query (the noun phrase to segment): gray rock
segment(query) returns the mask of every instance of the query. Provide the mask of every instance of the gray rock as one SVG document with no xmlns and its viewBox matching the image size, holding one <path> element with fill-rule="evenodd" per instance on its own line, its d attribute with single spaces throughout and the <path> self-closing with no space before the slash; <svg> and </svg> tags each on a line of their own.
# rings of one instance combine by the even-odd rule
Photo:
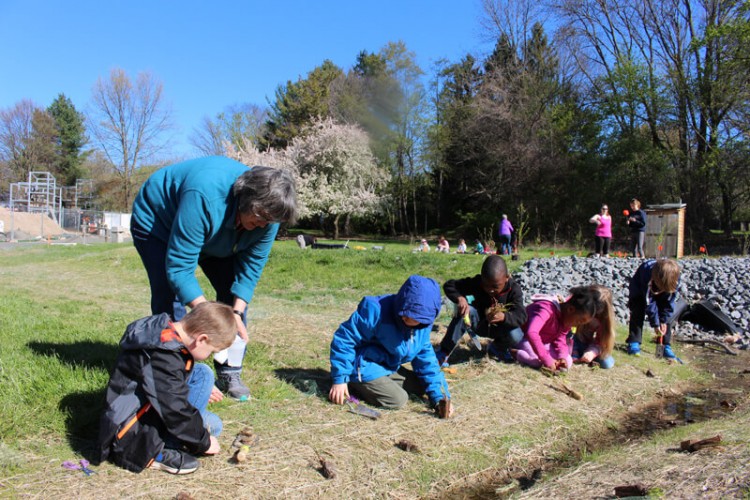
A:
<svg viewBox="0 0 750 500">
<path fill-rule="evenodd" d="M 581 258 L 574 256 L 567 258 L 533 259 L 525 262 L 521 270 L 514 275 L 524 292 L 526 302 L 535 293 L 564 293 L 571 287 L 596 283 L 606 286 L 612 291 L 616 318 L 619 323 L 626 325 L 630 317 L 627 305 L 629 280 L 643 260 L 632 258 Z M 717 259 L 679 259 L 682 270 L 678 293 L 690 303 L 707 299 L 715 301 L 734 321 L 741 329 L 741 346 L 750 346 L 750 265 L 750 257 L 722 257 Z M 724 335 L 702 330 L 696 325 L 682 321 L 678 327 L 678 335 L 694 338 L 716 338 Z"/>
</svg>

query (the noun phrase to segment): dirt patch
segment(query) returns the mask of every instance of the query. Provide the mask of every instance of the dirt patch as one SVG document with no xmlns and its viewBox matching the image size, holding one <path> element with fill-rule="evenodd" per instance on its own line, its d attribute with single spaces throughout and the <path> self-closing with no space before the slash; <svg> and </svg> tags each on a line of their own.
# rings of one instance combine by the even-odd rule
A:
<svg viewBox="0 0 750 500">
<path fill-rule="evenodd" d="M 577 471 L 585 467 L 582 457 L 622 446 L 643 447 L 649 438 L 658 432 L 666 431 L 690 424 L 732 418 L 735 414 L 746 415 L 750 407 L 750 353 L 743 352 L 737 357 L 708 350 L 692 353 L 690 361 L 699 365 L 713 377 L 708 383 L 689 387 L 680 392 L 669 389 L 658 394 L 654 400 L 645 404 L 633 406 L 623 418 L 606 432 L 595 432 L 565 449 L 557 450 L 549 456 L 541 456 L 512 468 L 486 470 L 463 483 L 440 494 L 436 498 L 504 498 L 521 493 L 521 497 L 538 498 L 592 497 L 594 479 L 605 477 L 614 480 L 619 477 L 619 470 L 601 470 L 583 477 Z M 719 448 L 719 452 L 728 452 L 723 465 L 714 463 L 721 459 L 718 453 L 702 453 L 712 464 L 701 463 L 700 467 L 705 471 L 711 467 L 723 472 L 732 472 L 736 468 L 731 464 L 748 462 L 747 453 L 740 453 L 733 449 Z M 559 479 L 548 488 L 542 487 L 543 479 L 574 467 L 578 477 L 565 479 L 565 489 L 556 488 Z M 740 488 L 733 476 L 721 479 L 727 488 Z M 653 456 L 643 456 L 643 465 L 647 470 L 654 461 Z M 658 482 L 659 474 L 654 471 L 650 476 L 652 486 Z M 675 448 L 668 448 L 669 453 L 680 453 L 678 440 Z M 687 465 L 679 476 L 690 477 Z M 722 498 L 728 490 L 715 492 Z M 630 449 L 627 455 L 634 456 L 637 452 Z M 623 476 L 622 484 L 629 484 Z M 728 426 L 743 426 L 739 423 Z"/>
<path fill-rule="evenodd" d="M 0 219 L 3 223 L 5 235 L 9 238 L 12 231 L 15 232 L 14 238 L 18 240 L 38 237 L 57 236 L 66 232 L 53 219 L 41 213 L 13 212 L 6 208 L 0 206 Z"/>
</svg>

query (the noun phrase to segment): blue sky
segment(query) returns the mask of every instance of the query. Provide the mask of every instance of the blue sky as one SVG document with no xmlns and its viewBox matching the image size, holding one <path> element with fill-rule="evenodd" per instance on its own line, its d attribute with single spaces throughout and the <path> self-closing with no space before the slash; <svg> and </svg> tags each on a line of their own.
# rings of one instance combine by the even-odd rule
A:
<svg viewBox="0 0 750 500">
<path fill-rule="evenodd" d="M 425 72 L 432 75 L 433 64 L 442 57 L 456 63 L 465 53 L 482 54 L 488 51 L 480 26 L 481 8 L 479 0 L 248 0 L 242 1 L 204 0 L 96 0 L 0 0 L 0 109 L 8 108 L 24 98 L 46 108 L 60 92 L 68 96 L 79 110 L 84 112 L 90 100 L 91 90 L 98 78 L 106 78 L 113 67 L 123 68 L 133 80 L 139 71 L 149 71 L 163 83 L 166 100 L 171 104 L 176 124 L 174 155 L 187 157 L 195 153 L 187 142 L 187 137 L 203 116 L 213 116 L 230 104 L 247 103 L 266 105 L 279 84 L 299 79 L 328 58 L 344 69 L 350 68 L 360 50 L 376 52 L 388 42 L 403 40 Z"/>
</svg>

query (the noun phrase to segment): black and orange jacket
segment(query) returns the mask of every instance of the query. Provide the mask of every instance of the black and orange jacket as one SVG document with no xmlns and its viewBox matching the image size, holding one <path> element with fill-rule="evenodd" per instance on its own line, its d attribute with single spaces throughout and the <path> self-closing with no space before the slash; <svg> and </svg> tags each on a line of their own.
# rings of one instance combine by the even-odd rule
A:
<svg viewBox="0 0 750 500">
<path fill-rule="evenodd" d="M 193 358 L 172 327 L 167 313 L 139 319 L 128 326 L 120 342 L 120 351 L 107 388 L 105 408 L 100 420 L 99 437 L 100 461 L 109 460 L 124 468 L 138 473 L 148 465 L 164 447 L 165 439 L 176 440 L 187 451 L 196 455 L 205 452 L 210 447 L 210 438 L 198 410 L 189 404 L 187 379 L 194 363 Z"/>
</svg>

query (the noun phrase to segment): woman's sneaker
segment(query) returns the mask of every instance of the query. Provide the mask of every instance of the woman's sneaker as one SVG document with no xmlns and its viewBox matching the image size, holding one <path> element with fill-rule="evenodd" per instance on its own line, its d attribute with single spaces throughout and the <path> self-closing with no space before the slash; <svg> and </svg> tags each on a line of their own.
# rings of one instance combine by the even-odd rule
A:
<svg viewBox="0 0 750 500">
<path fill-rule="evenodd" d="M 150 469 L 161 470 L 172 474 L 176 474 L 180 475 L 192 473 L 199 467 L 199 461 L 191 455 L 174 449 L 165 448 L 154 460 L 149 467 Z"/>
<path fill-rule="evenodd" d="M 627 353 L 630 355 L 636 356 L 640 356 L 641 351 L 640 347 L 640 343 L 636 342 L 629 342 L 628 345 Z"/>
<path fill-rule="evenodd" d="M 217 388 L 235 400 L 244 402 L 250 399 L 250 391 L 241 379 L 241 371 L 236 370 L 228 371 L 230 370 L 220 371 L 217 370 L 216 384 Z"/>
</svg>

